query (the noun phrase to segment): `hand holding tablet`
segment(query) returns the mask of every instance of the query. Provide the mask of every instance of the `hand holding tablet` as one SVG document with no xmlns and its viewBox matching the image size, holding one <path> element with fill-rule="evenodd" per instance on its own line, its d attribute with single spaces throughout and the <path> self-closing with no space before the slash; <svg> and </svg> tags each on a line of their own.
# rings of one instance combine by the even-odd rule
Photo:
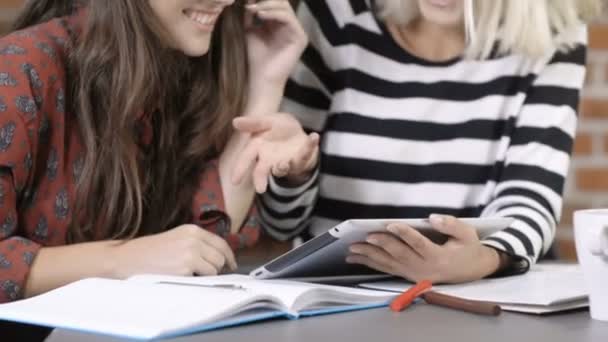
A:
<svg viewBox="0 0 608 342">
<path fill-rule="evenodd" d="M 370 233 L 385 233 L 390 234 L 386 227 L 394 223 L 404 224 L 415 229 L 432 241 L 439 244 L 446 241 L 447 237 L 434 229 L 428 219 L 357 219 L 344 221 L 327 232 L 288 252 L 252 272 L 251 275 L 258 278 L 315 277 L 348 276 L 379 273 L 361 265 L 346 264 L 346 258 L 350 254 L 349 249 L 353 244 L 365 242 Z M 509 227 L 513 220 L 509 218 L 461 218 L 461 222 L 475 229 L 479 238 L 482 239 L 498 231 Z"/>
</svg>

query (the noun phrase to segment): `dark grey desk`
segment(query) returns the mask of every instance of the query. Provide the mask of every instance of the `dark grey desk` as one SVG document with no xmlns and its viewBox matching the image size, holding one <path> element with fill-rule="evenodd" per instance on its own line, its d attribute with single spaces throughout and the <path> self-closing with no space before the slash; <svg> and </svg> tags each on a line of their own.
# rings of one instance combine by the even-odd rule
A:
<svg viewBox="0 0 608 342">
<path fill-rule="evenodd" d="M 198 341 L 213 342 L 239 341 L 248 342 L 288 341 L 301 342 L 341 341 L 358 342 L 423 341 L 428 342 L 463 341 L 468 342 L 481 341 L 504 342 L 535 341 L 560 342 L 608 342 L 608 324 L 591 320 L 588 311 L 581 311 L 542 317 L 518 314 L 504 313 L 498 317 L 484 317 L 421 304 L 417 304 L 406 311 L 398 314 L 393 313 L 387 308 L 308 318 L 294 321 L 281 320 L 259 323 L 179 338 L 171 341 L 192 342 Z M 55 331 L 46 342 L 75 342 L 79 341 L 102 342 L 118 342 L 122 340 L 81 334 L 64 331 Z"/>
</svg>

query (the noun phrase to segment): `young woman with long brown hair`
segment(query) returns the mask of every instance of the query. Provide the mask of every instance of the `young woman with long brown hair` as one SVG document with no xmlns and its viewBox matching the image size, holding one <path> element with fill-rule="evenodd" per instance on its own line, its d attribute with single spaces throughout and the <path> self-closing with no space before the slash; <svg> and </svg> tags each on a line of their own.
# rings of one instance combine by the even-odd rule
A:
<svg viewBox="0 0 608 342">
<path fill-rule="evenodd" d="M 256 243 L 259 232 L 253 200 L 256 192 L 265 192 L 268 176 L 274 175 L 297 181 L 314 166 L 318 136 L 305 134 L 296 120 L 285 114 L 276 113 L 288 75 L 306 45 L 306 37 L 287 0 L 269 0 L 255 4 L 225 0 L 134 1 L 28 0 L 12 34 L 0 39 L 0 303 L 38 294 L 84 277 L 94 276 L 124 278 L 137 273 L 157 273 L 187 275 L 210 275 L 236 266 L 233 250 Z"/>
</svg>

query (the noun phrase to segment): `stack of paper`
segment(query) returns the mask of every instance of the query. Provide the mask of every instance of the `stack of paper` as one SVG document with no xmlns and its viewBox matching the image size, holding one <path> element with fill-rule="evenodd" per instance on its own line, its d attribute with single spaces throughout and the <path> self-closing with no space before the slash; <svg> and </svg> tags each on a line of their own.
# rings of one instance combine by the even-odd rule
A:
<svg viewBox="0 0 608 342">
<path fill-rule="evenodd" d="M 441 285 L 433 287 L 434 291 L 471 300 L 487 301 L 499 304 L 503 310 L 537 314 L 543 314 L 579 308 L 588 306 L 588 299 L 582 271 L 578 265 L 568 264 L 540 264 L 532 267 L 530 271 L 524 275 L 492 279 L 486 279 L 467 284 L 457 285 Z M 407 282 L 394 280 L 360 284 L 363 287 L 388 291 L 402 292 L 413 285 Z"/>
</svg>

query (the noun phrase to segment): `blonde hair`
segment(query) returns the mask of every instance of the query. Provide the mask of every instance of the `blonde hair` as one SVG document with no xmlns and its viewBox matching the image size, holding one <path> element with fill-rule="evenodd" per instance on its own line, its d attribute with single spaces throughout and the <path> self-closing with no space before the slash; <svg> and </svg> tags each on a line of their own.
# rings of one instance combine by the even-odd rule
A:
<svg viewBox="0 0 608 342">
<path fill-rule="evenodd" d="M 588 22 L 601 13 L 602 5 L 601 0 L 464 0 L 464 22 L 467 41 L 467 50 L 464 55 L 470 58 L 484 59 L 489 57 L 496 47 L 499 54 L 521 54 L 534 58 L 544 56 L 548 51 L 570 49 L 577 41 L 576 28 Z M 377 0 L 381 18 L 400 25 L 405 25 L 409 23 L 420 15 L 417 0 Z"/>
</svg>

